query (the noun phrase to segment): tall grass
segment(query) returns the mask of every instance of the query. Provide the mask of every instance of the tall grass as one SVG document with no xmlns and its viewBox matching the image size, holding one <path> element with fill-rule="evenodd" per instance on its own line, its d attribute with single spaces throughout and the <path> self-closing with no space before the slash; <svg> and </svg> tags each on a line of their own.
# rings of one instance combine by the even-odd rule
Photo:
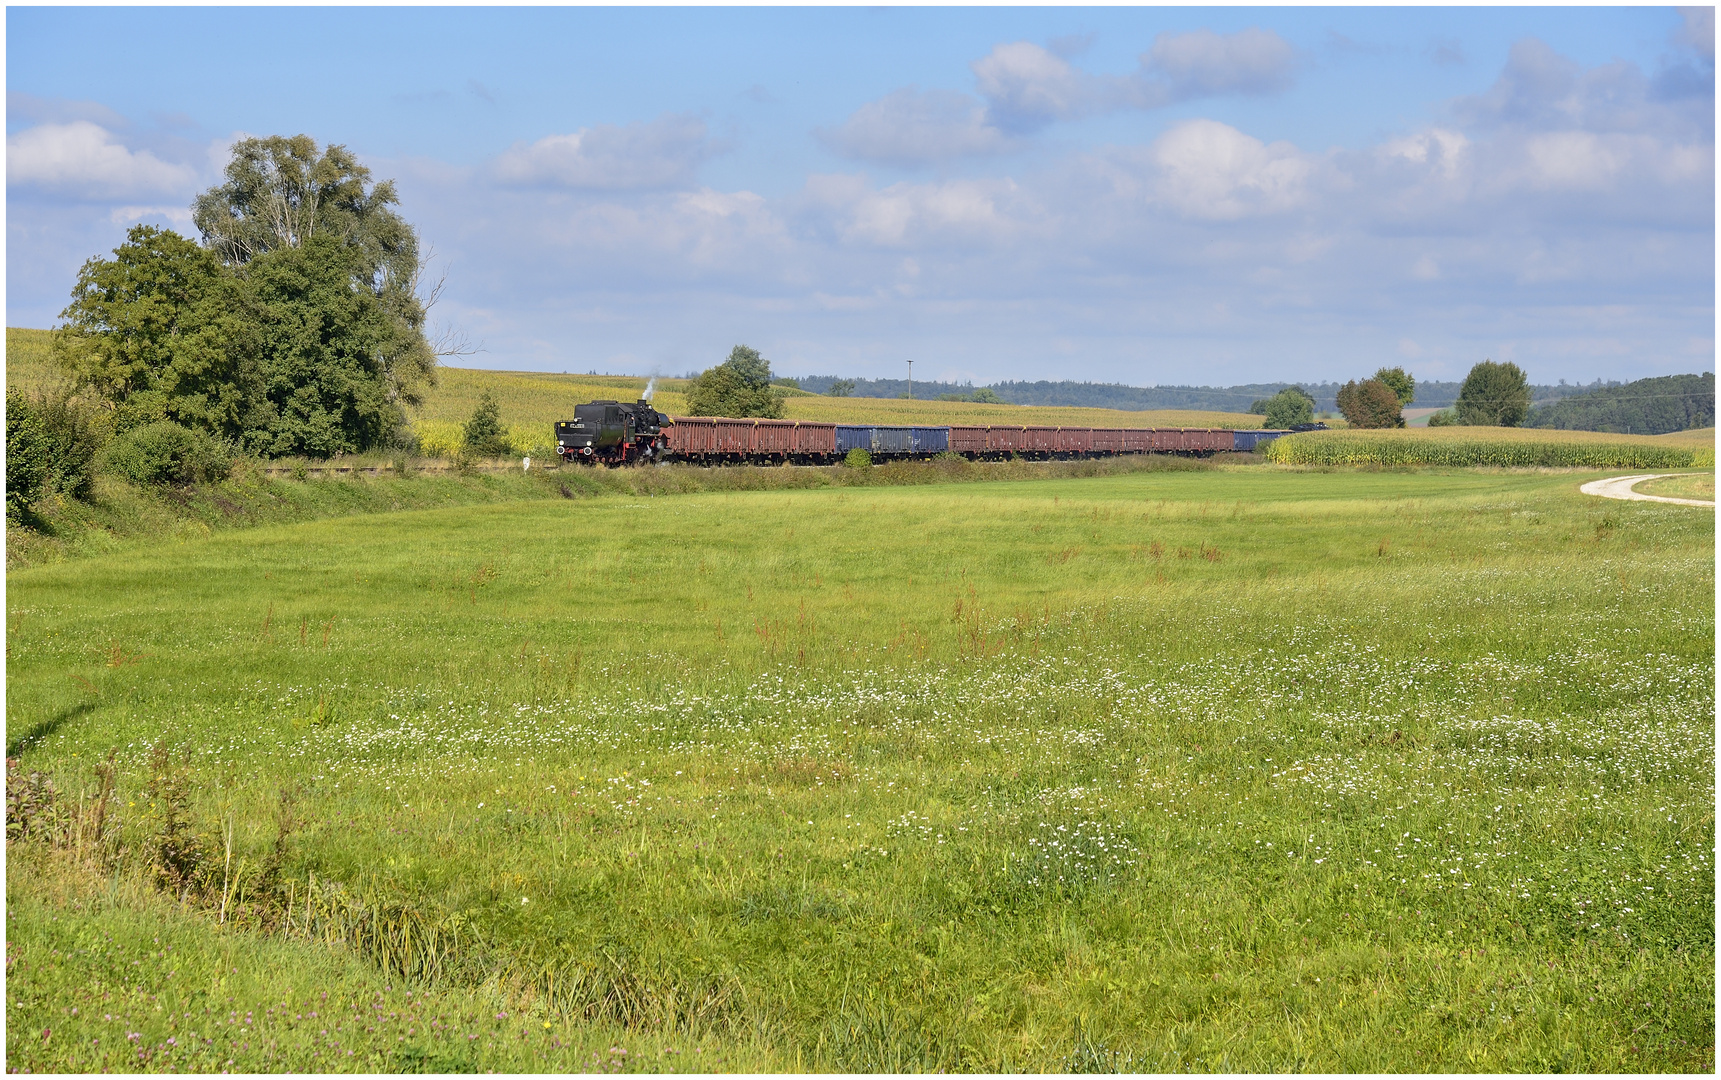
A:
<svg viewBox="0 0 1721 1080">
<path fill-rule="evenodd" d="M 1301 465 L 1389 465 L 1620 468 L 1682 468 L 1714 464 L 1714 447 L 1664 441 L 1665 437 L 1633 437 L 1584 432 L 1555 432 L 1543 429 L 1449 428 L 1411 431 L 1373 431 L 1355 430 L 1300 433 L 1275 440 L 1265 447 L 1262 454 L 1273 463 Z"/>
</svg>

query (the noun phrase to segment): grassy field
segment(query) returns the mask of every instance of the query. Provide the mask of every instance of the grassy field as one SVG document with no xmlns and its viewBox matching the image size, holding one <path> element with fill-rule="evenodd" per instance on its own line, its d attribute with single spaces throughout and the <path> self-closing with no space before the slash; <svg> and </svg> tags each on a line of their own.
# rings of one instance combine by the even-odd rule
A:
<svg viewBox="0 0 1721 1080">
<path fill-rule="evenodd" d="M 1664 477 L 1635 485 L 1633 490 L 1646 494 L 1714 501 L 1715 497 L 1715 473 L 1709 472 Z"/>
<path fill-rule="evenodd" d="M 9 755 L 7 1055 L 9 1068 L 39 1070 L 1474 1070 L 1707 1071 L 1714 1067 L 1714 513 L 1581 497 L 1576 486 L 1603 473 L 1302 471 L 1238 467 L 1013 483 L 621 495 L 420 509 L 235 531 L 8 572 Z"/>
<path fill-rule="evenodd" d="M 446 462 L 402 461 L 379 455 L 362 455 L 342 460 L 355 463 L 349 474 L 318 473 L 302 459 L 261 464 L 242 460 L 222 482 L 186 486 L 139 487 L 111 477 L 99 477 L 89 502 L 53 494 L 34 506 L 29 527 L 7 530 L 7 567 L 18 568 L 71 559 L 109 556 L 139 545 L 181 544 L 220 532 L 364 514 L 529 500 L 578 499 L 609 495 L 654 497 L 704 492 L 783 490 L 1045 480 L 1152 472 L 1213 469 L 1214 461 L 1157 455 L 1070 462 L 893 462 L 877 467 L 705 468 L 675 464 L 644 469 L 540 468 L 527 473 L 512 465 L 485 470 L 452 468 Z M 304 477 L 294 477 L 292 463 L 304 466 Z"/>
</svg>

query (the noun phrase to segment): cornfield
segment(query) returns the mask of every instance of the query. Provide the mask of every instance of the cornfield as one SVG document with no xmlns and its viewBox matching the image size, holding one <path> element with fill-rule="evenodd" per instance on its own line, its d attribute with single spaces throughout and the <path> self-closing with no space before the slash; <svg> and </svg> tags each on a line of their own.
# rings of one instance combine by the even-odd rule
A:
<svg viewBox="0 0 1721 1080">
<path fill-rule="evenodd" d="M 1263 449 L 1268 460 L 1280 464 L 1319 465 L 1362 464 L 1456 466 L 1639 468 L 1713 467 L 1714 447 L 1665 442 L 1651 436 L 1635 440 L 1606 435 L 1510 429 L 1462 429 L 1431 432 L 1373 431 L 1354 430 L 1300 433 L 1275 440 Z"/>
</svg>

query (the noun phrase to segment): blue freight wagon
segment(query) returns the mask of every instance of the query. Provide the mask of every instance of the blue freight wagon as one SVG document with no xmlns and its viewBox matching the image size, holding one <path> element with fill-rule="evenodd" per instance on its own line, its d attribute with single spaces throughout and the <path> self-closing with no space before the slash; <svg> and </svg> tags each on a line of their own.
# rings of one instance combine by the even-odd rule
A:
<svg viewBox="0 0 1721 1080">
<path fill-rule="evenodd" d="M 944 427 L 913 427 L 913 451 L 918 454 L 936 454 L 949 451 L 949 427 Z"/>
<path fill-rule="evenodd" d="M 1252 452 L 1261 445 L 1289 433 L 1285 431 L 1273 430 L 1240 430 L 1234 432 L 1234 449 L 1238 452 Z"/>
<path fill-rule="evenodd" d="M 858 449 L 871 452 L 873 448 L 873 428 L 869 426 L 839 425 L 835 429 L 836 450 L 839 455 Z"/>
</svg>

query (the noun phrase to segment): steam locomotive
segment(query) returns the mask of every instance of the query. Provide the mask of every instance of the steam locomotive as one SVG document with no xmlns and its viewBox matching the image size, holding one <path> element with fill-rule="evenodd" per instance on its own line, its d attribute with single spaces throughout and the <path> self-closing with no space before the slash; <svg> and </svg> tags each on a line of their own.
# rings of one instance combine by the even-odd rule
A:
<svg viewBox="0 0 1721 1080">
<path fill-rule="evenodd" d="M 663 429 L 675 423 L 669 416 L 655 411 L 646 399 L 630 404 L 604 399 L 576 406 L 574 420 L 555 423 L 557 451 L 563 461 L 615 466 L 661 460 L 668 451 L 668 440 Z"/>
</svg>

